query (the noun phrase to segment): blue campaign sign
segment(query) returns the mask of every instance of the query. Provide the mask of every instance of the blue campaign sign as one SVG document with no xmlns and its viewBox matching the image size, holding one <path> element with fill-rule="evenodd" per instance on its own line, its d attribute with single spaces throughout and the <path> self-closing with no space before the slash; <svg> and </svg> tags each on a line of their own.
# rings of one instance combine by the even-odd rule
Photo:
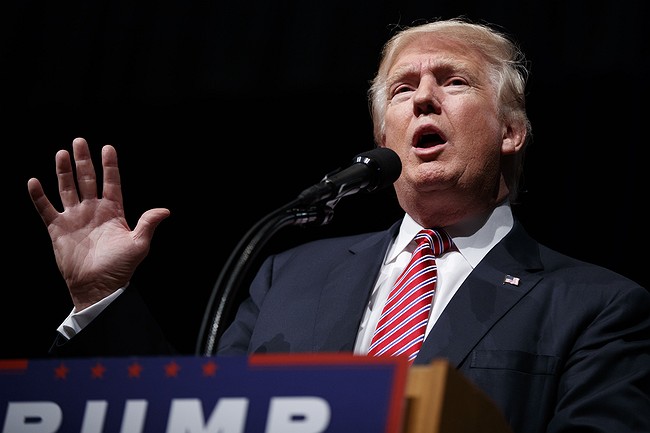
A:
<svg viewBox="0 0 650 433">
<path fill-rule="evenodd" d="M 0 360 L 0 423 L 2 433 L 268 433 L 309 433 L 313 432 L 348 433 L 396 433 L 401 431 L 407 368 L 406 360 L 400 357 L 369 357 L 344 354 L 266 354 L 247 357 L 201 357 L 195 356 L 62 359 Z"/>
</svg>

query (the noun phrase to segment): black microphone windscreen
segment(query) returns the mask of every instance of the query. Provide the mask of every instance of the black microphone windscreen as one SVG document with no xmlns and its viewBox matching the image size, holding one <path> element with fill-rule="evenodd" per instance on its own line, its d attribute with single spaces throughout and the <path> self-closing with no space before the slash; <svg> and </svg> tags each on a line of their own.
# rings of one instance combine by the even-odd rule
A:
<svg viewBox="0 0 650 433">
<path fill-rule="evenodd" d="M 354 158 L 353 163 L 362 163 L 368 165 L 375 173 L 372 183 L 365 190 L 372 191 L 386 187 L 394 183 L 400 177 L 402 166 L 401 161 L 397 153 L 391 149 L 384 147 L 379 147 L 368 151 L 361 153 Z"/>
</svg>

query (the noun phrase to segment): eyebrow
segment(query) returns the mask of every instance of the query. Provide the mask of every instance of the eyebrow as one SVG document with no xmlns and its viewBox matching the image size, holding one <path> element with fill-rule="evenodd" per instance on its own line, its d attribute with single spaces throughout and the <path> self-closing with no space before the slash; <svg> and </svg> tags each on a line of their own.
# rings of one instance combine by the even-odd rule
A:
<svg viewBox="0 0 650 433">
<path fill-rule="evenodd" d="M 465 60 L 459 60 L 458 57 L 445 56 L 430 60 L 427 61 L 426 70 L 434 73 L 435 76 L 436 71 L 440 71 L 448 73 L 451 72 L 460 74 L 469 77 L 474 80 L 476 79 L 476 75 L 469 66 L 470 64 Z M 399 66 L 395 71 L 394 71 L 388 75 L 386 81 L 388 89 L 406 76 L 420 74 L 421 69 L 420 64 L 410 63 Z"/>
</svg>

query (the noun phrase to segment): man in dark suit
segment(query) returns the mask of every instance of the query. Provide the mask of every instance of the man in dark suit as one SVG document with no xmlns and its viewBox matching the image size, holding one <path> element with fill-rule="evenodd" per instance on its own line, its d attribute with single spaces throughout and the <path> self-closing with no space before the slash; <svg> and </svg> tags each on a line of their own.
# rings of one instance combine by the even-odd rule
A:
<svg viewBox="0 0 650 433">
<path fill-rule="evenodd" d="M 461 20 L 441 20 L 401 30 L 387 44 L 370 91 L 375 143 L 398 153 L 403 169 L 394 186 L 405 217 L 385 231 L 311 242 L 266 258 L 250 286 L 250 294 L 219 341 L 218 354 L 286 352 L 350 352 L 367 355 L 391 289 L 415 248 L 413 240 L 422 228 L 437 228 L 451 237 L 454 246 L 436 256 L 437 280 L 433 300 L 427 307 L 428 320 L 420 326 L 427 334 L 413 362 L 423 364 L 444 357 L 496 402 L 515 432 L 650 432 L 650 293 L 638 284 L 612 271 L 568 257 L 535 242 L 513 216 L 511 204 L 515 202 L 524 151 L 532 133 L 523 98 L 527 74 L 523 54 L 506 36 L 488 27 Z M 78 186 L 75 182 L 70 155 L 62 149 L 55 158 L 64 213 L 59 213 L 46 197 L 38 179 L 28 181 L 29 192 L 50 233 L 58 265 L 73 297 L 74 309 L 59 328 L 59 335 L 50 352 L 57 356 L 84 356 L 161 354 L 173 352 L 135 289 L 127 287 L 137 266 L 146 257 L 155 228 L 170 212 L 163 208 L 145 212 L 133 231 L 125 222 L 116 152 L 111 145 L 102 150 L 104 182 L 102 199 L 98 199 L 95 173 L 86 141 L 80 138 L 73 142 Z"/>
</svg>

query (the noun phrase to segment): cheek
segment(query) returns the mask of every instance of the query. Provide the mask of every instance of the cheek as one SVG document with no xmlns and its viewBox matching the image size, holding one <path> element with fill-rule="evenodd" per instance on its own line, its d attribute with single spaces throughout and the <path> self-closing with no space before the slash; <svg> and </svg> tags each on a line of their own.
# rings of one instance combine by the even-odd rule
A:
<svg viewBox="0 0 650 433">
<path fill-rule="evenodd" d="M 481 129 L 489 125 L 494 125 L 498 116 L 496 112 L 496 107 L 489 103 L 480 99 L 461 98 L 446 106 L 448 116 L 452 121 L 459 122 L 466 129 Z"/>
<path fill-rule="evenodd" d="M 478 155 L 489 153 L 493 151 L 500 152 L 503 134 L 503 128 L 497 114 L 488 111 L 489 107 L 480 107 L 475 110 L 469 110 L 459 111 L 456 116 L 450 116 L 454 121 L 454 131 L 459 133 L 457 142 L 465 143 L 466 151 L 474 153 Z"/>
<path fill-rule="evenodd" d="M 484 182 L 487 186 L 493 183 L 486 178 L 491 173 L 500 173 L 499 167 L 501 159 L 501 148 L 499 139 L 495 136 L 488 136 L 492 134 L 486 131 L 478 132 L 474 140 L 466 143 L 468 144 L 461 149 L 462 156 L 458 159 L 464 163 L 464 167 L 458 167 L 468 176 L 468 179 L 478 179 L 479 182 Z M 480 136 L 481 132 L 485 135 Z"/>
<path fill-rule="evenodd" d="M 459 119 L 465 127 L 474 132 L 484 135 L 488 135 L 500 133 L 501 127 L 500 117 L 495 101 L 481 99 L 478 99 L 468 102 L 457 107 L 454 114 L 449 117 Z"/>
<path fill-rule="evenodd" d="M 396 137 L 403 137 L 403 133 L 408 127 L 411 117 L 410 113 L 405 115 L 403 108 L 399 108 L 389 107 L 386 112 L 385 117 L 385 134 L 388 141 Z"/>
</svg>

